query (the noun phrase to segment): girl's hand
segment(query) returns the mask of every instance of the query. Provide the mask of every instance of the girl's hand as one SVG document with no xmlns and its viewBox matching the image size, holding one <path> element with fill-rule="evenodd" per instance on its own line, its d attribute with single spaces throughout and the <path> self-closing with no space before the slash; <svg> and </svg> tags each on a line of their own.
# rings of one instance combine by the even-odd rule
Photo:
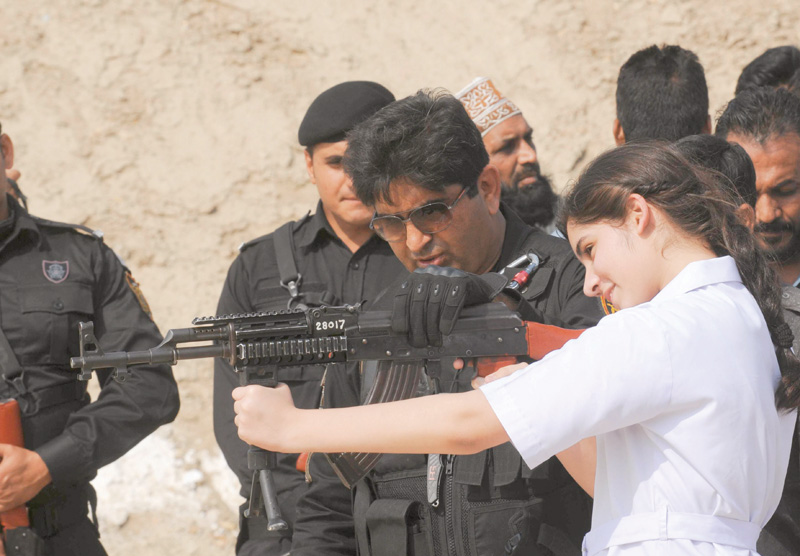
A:
<svg viewBox="0 0 800 556">
<path fill-rule="evenodd" d="M 251 385 L 234 389 L 232 395 L 234 401 L 234 411 L 236 415 L 234 423 L 238 428 L 238 434 L 241 439 L 249 444 L 273 451 L 281 452 L 285 451 L 284 440 L 291 437 L 290 428 L 293 422 L 293 415 L 298 411 L 294 406 L 290 390 L 286 384 L 279 384 L 274 388 L 268 388 L 263 386 Z"/>
<path fill-rule="evenodd" d="M 476 389 L 483 384 L 491 382 L 510 375 L 519 370 L 526 368 L 531 364 L 528 363 L 519 363 L 507 366 L 501 368 L 495 372 L 485 377 L 476 377 L 472 382 L 472 386 Z"/>
</svg>

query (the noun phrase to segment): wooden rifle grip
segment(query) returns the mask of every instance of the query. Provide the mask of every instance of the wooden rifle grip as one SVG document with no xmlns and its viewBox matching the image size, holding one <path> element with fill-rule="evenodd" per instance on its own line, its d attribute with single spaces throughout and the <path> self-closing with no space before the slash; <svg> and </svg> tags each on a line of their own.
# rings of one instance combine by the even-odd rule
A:
<svg viewBox="0 0 800 556">
<path fill-rule="evenodd" d="M 532 322 L 526 322 L 526 333 L 528 344 L 528 356 L 535 360 L 540 360 L 549 353 L 562 347 L 568 341 L 577 338 L 583 333 L 585 329 L 568 329 Z"/>
<path fill-rule="evenodd" d="M 18 402 L 13 399 L 0 401 L 0 443 L 13 445 L 19 447 L 24 447 L 20 412 Z M 30 527 L 26 505 L 23 504 L 6 512 L 0 513 L 0 524 L 4 531 L 14 529 L 20 527 Z"/>
<path fill-rule="evenodd" d="M 526 337 L 528 345 L 528 357 L 538 361 L 552 351 L 559 349 L 569 340 L 577 338 L 585 329 L 568 329 L 532 322 L 526 322 Z M 503 367 L 517 363 L 517 358 L 513 356 L 499 356 L 495 357 L 481 357 L 476 360 L 477 376 L 486 377 Z"/>
</svg>

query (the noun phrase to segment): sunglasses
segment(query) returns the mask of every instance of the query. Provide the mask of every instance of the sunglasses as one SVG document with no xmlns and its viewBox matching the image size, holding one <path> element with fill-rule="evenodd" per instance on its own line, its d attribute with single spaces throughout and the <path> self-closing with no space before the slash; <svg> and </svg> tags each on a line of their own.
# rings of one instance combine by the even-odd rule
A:
<svg viewBox="0 0 800 556">
<path fill-rule="evenodd" d="M 451 212 L 467 190 L 466 186 L 450 206 L 441 200 L 420 206 L 412 210 L 405 219 L 395 215 L 373 216 L 369 226 L 378 236 L 388 242 L 396 242 L 406 239 L 406 224 L 410 221 L 418 231 L 424 234 L 431 234 L 440 232 L 446 229 L 452 222 L 453 217 Z"/>
</svg>

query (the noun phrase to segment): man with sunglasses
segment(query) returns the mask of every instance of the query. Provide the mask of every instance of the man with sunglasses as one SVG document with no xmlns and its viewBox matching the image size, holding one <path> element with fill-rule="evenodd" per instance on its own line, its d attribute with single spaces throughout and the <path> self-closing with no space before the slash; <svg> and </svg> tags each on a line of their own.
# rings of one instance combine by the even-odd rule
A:
<svg viewBox="0 0 800 556">
<path fill-rule="evenodd" d="M 582 295 L 584 271 L 565 242 L 528 226 L 501 203 L 498 169 L 491 165 L 479 131 L 457 98 L 437 92 L 423 92 L 393 103 L 351 131 L 344 163 L 360 199 L 375 210 L 371 225 L 412 273 L 388 288 L 376 305 L 392 308 L 394 329 L 407 332 L 412 345 L 437 345 L 452 326 L 463 304 L 488 302 L 498 290 L 498 271 L 513 275 L 518 269 L 505 268 L 512 262 L 525 266 L 531 253 L 539 257 L 541 264 L 517 299 L 519 312 L 527 319 L 575 328 L 592 326 L 603 315 L 598 302 Z M 536 469 L 528 469 L 510 443 L 472 456 L 428 455 L 384 455 L 370 474 L 354 486 L 352 495 L 341 485 L 322 454 L 313 454 L 309 462 L 310 486 L 299 500 L 292 556 L 354 554 L 377 556 L 403 554 L 431 556 L 458 554 L 577 555 L 590 523 L 591 501 L 554 458 Z M 346 382 L 354 377 L 327 374 L 325 408 L 357 404 L 376 374 L 373 368 L 365 367 L 358 383 Z M 459 391 L 470 388 L 469 378 L 452 369 L 442 369 L 438 383 L 448 385 L 443 391 Z M 436 385 L 425 379 L 418 387 L 418 394 L 436 393 Z"/>
<path fill-rule="evenodd" d="M 344 133 L 395 99 L 392 93 L 378 83 L 359 81 L 341 83 L 321 93 L 310 105 L 300 125 L 297 139 L 304 148 L 308 177 L 317 188 L 320 199 L 315 213 L 281 227 L 273 233 L 245 243 L 229 271 L 218 305 L 217 314 L 243 313 L 373 301 L 385 286 L 405 271 L 385 242 L 376 236 L 368 226 L 373 213 L 356 198 L 350 178 L 343 171 L 342 160 L 347 144 Z M 299 454 L 280 454 L 274 476 L 282 516 L 290 528 L 283 534 L 268 533 L 265 517 L 240 517 L 240 531 L 236 548 L 237 554 L 266 556 L 285 554 L 289 551 L 297 497 L 305 487 L 305 476 L 298 464 Z M 218 359 L 215 364 L 214 395 L 214 427 L 216 439 L 229 465 L 240 480 L 242 497 L 249 498 L 253 474 L 247 464 L 247 447 L 236 435 L 231 391 L 239 385 L 238 378 L 228 362 Z M 278 378 L 289 385 L 299 406 L 310 408 L 319 407 L 323 374 L 326 370 L 323 365 L 306 365 L 278 370 Z M 357 370 L 337 368 L 337 372 Z"/>
</svg>

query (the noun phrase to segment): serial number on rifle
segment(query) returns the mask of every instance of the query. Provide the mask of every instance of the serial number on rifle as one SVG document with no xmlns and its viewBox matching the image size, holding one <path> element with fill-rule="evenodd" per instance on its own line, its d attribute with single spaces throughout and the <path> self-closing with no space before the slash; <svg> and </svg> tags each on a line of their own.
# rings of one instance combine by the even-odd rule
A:
<svg viewBox="0 0 800 556">
<path fill-rule="evenodd" d="M 340 330 L 345 330 L 345 319 L 335 319 L 337 320 L 317 321 L 315 324 L 315 328 L 317 331 Z"/>
</svg>

